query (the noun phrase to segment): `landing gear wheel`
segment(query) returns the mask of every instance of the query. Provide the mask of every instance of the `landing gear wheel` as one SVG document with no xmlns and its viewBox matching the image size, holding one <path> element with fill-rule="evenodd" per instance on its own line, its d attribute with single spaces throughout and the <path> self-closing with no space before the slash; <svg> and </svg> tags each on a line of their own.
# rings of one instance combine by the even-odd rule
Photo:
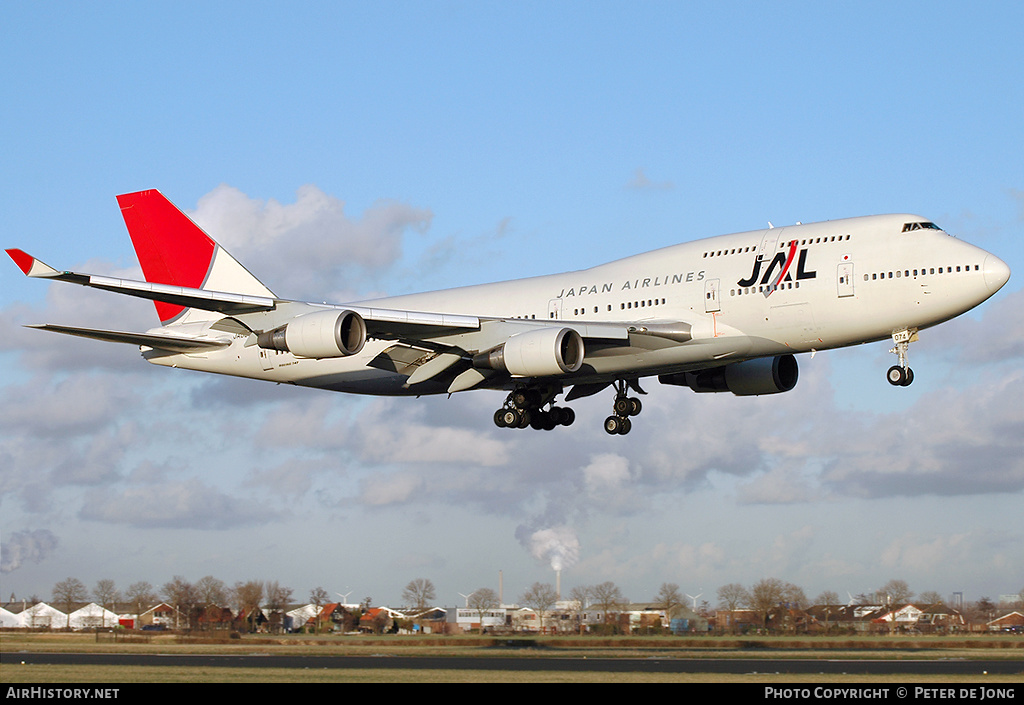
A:
<svg viewBox="0 0 1024 705">
<path fill-rule="evenodd" d="M 642 410 L 642 403 L 640 399 L 635 397 L 632 397 L 628 399 L 630 406 L 629 415 L 634 416 L 638 415 Z"/>
<path fill-rule="evenodd" d="M 500 428 L 504 428 L 508 425 L 505 419 L 505 409 L 498 409 L 494 414 L 493 419 L 496 426 Z"/>
<path fill-rule="evenodd" d="M 553 406 L 549 412 L 556 425 L 570 426 L 574 421 L 575 419 L 575 413 L 571 408 L 565 407 L 559 407 Z"/>
<path fill-rule="evenodd" d="M 517 413 L 519 413 L 519 422 L 516 427 L 519 428 L 524 429 L 530 426 L 533 415 L 533 412 L 529 409 L 527 409 Z"/>
<path fill-rule="evenodd" d="M 501 415 L 501 427 L 515 428 L 518 427 L 522 419 L 522 415 L 514 408 L 506 408 L 498 411 Z"/>
<path fill-rule="evenodd" d="M 891 385 L 907 387 L 913 382 L 914 376 L 913 370 L 908 367 L 903 367 L 897 365 L 890 367 L 887 373 L 887 379 Z"/>
<path fill-rule="evenodd" d="M 615 415 L 607 417 L 604 423 L 604 430 L 610 435 L 626 435 L 631 429 L 631 420 L 627 417 L 622 417 Z"/>
</svg>

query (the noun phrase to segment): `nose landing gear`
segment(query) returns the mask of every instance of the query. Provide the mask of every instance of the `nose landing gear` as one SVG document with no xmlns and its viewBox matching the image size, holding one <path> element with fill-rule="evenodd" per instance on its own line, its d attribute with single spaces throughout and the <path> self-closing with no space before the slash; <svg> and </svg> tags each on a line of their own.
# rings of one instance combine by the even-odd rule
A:
<svg viewBox="0 0 1024 705">
<path fill-rule="evenodd" d="M 903 329 L 893 333 L 892 337 L 895 345 L 889 352 L 898 355 L 898 364 L 889 368 L 886 375 L 888 382 L 894 386 L 908 386 L 914 381 L 914 374 L 907 361 L 908 348 L 910 343 L 918 340 L 916 329 Z"/>
</svg>

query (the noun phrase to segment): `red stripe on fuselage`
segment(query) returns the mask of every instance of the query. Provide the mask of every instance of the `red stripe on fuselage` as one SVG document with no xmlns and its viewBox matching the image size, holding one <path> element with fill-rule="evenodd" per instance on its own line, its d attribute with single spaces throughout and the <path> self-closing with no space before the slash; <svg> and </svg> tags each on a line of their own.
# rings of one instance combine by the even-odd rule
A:
<svg viewBox="0 0 1024 705">
<path fill-rule="evenodd" d="M 147 282 L 194 288 L 201 288 L 208 274 L 217 244 L 158 191 L 149 190 L 116 196 Z M 155 304 L 160 321 L 165 323 L 184 311 L 184 307 L 157 301 Z"/>
<path fill-rule="evenodd" d="M 794 260 L 797 252 L 797 240 L 792 240 L 790 244 L 790 251 L 784 266 L 775 284 L 781 283 L 786 275 Z"/>
<path fill-rule="evenodd" d="M 792 240 L 790 244 L 790 250 L 786 260 L 780 273 L 776 279 L 768 286 L 764 293 L 766 299 L 780 285 L 792 264 L 795 258 L 797 250 L 797 240 Z"/>
</svg>

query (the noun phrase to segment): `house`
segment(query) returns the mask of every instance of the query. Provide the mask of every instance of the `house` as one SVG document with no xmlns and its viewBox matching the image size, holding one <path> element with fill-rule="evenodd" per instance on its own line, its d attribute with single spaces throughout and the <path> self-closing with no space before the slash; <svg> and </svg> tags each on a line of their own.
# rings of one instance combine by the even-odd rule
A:
<svg viewBox="0 0 1024 705">
<path fill-rule="evenodd" d="M 385 607 L 375 607 L 366 609 L 360 619 L 359 626 L 359 631 L 374 634 L 393 633 L 397 631 L 397 620 L 403 618 L 403 614 Z"/>
<path fill-rule="evenodd" d="M 286 611 L 283 625 L 285 630 L 291 632 L 297 632 L 308 626 L 312 629 L 315 629 L 317 619 L 322 612 L 321 608 L 313 604 L 306 604 Z"/>
<path fill-rule="evenodd" d="M 162 602 L 155 605 L 139 615 L 136 621 L 136 627 L 142 629 L 175 629 L 177 622 L 177 611 L 171 605 Z"/>
<path fill-rule="evenodd" d="M 229 630 L 233 628 L 234 615 L 230 608 L 213 604 L 209 604 L 200 611 L 198 617 L 198 625 L 201 630 Z"/>
<path fill-rule="evenodd" d="M 761 626 L 761 622 L 760 615 L 755 610 L 747 609 L 737 609 L 733 610 L 721 610 L 717 611 L 714 618 L 716 630 L 720 633 L 742 634 L 749 630 L 757 628 Z"/>
<path fill-rule="evenodd" d="M 447 633 L 446 627 L 448 610 L 444 608 L 432 607 L 421 611 L 407 610 L 403 610 L 406 618 L 412 622 L 412 628 L 413 632 L 426 634 L 435 633 Z"/>
<path fill-rule="evenodd" d="M 1024 614 L 1018 611 L 1013 611 L 987 623 L 987 629 L 990 631 L 1010 631 L 1020 633 L 1024 633 Z"/>
<path fill-rule="evenodd" d="M 921 613 L 915 625 L 918 630 L 925 633 L 942 634 L 966 630 L 966 621 L 960 612 L 947 606 L 940 602 L 922 608 Z"/>
<path fill-rule="evenodd" d="M 39 628 L 60 629 L 65 628 L 68 624 L 68 615 L 61 611 L 43 602 L 40 602 L 22 611 L 19 616 L 21 622 L 21 626 L 25 628 Z"/>
<path fill-rule="evenodd" d="M 4 607 L 0 606 L 0 628 L 19 628 L 22 626 L 17 615 Z"/>
<path fill-rule="evenodd" d="M 119 618 L 117 614 L 95 603 L 89 603 L 76 609 L 69 614 L 68 626 L 74 630 L 88 629 L 111 628 L 118 626 Z"/>
<path fill-rule="evenodd" d="M 536 631 L 539 627 L 539 620 L 535 612 L 531 610 L 514 610 L 518 614 L 512 615 L 513 611 L 503 607 L 480 610 L 462 607 L 463 608 L 447 608 L 446 613 L 447 626 L 451 630 L 466 632 L 482 629 L 503 629 L 507 626 L 514 626 L 519 623 L 522 629 Z"/>
</svg>

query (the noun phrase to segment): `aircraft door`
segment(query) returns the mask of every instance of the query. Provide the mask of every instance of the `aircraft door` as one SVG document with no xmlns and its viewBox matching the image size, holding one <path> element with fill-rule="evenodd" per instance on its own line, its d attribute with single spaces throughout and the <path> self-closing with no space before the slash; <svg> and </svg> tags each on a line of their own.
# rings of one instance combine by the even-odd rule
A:
<svg viewBox="0 0 1024 705">
<path fill-rule="evenodd" d="M 854 296 L 854 270 L 853 263 L 846 262 L 838 265 L 837 278 L 837 288 L 838 298 Z"/>
<path fill-rule="evenodd" d="M 549 319 L 561 319 L 562 301 L 560 297 L 549 300 L 548 311 Z"/>
<path fill-rule="evenodd" d="M 720 279 L 710 279 L 705 281 L 704 293 L 705 299 L 705 312 L 711 313 L 720 311 Z"/>
<path fill-rule="evenodd" d="M 273 351 L 262 348 L 259 349 L 259 354 L 261 366 L 264 371 L 271 371 L 274 367 L 274 363 L 272 357 Z"/>
<path fill-rule="evenodd" d="M 771 228 L 764 233 L 758 250 L 757 259 L 763 261 L 770 262 L 774 257 L 775 251 L 781 235 L 785 228 Z"/>
</svg>

